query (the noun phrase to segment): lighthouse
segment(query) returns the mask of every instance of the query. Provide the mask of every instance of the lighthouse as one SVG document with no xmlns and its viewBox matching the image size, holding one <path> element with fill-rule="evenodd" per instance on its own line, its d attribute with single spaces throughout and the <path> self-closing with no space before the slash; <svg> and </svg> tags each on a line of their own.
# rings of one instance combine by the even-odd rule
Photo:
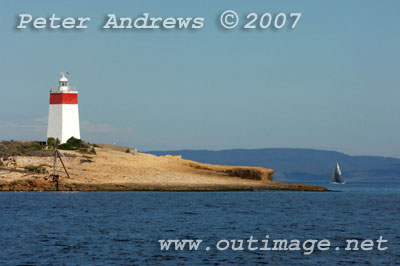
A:
<svg viewBox="0 0 400 266">
<path fill-rule="evenodd" d="M 48 123 L 47 138 L 59 139 L 61 144 L 67 142 L 68 138 L 74 137 L 80 139 L 79 113 L 78 108 L 78 91 L 74 88 L 69 85 L 69 81 L 62 72 L 62 76 L 59 80 L 58 88 L 50 90 L 50 103 L 49 110 Z"/>
</svg>

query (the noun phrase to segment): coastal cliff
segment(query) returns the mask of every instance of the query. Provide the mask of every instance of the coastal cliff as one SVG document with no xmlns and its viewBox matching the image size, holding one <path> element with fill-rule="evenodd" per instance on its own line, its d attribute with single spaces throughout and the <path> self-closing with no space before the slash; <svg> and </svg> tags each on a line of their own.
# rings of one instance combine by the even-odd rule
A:
<svg viewBox="0 0 400 266">
<path fill-rule="evenodd" d="M 200 191 L 223 190 L 287 190 L 310 191 L 327 191 L 324 187 L 296 184 L 291 184 L 273 181 L 273 170 L 260 167 L 228 166 L 205 164 L 183 159 L 179 156 L 158 156 L 142 153 L 133 154 L 102 146 L 95 149 L 95 154 L 82 153 L 75 151 L 61 151 L 63 155 L 63 161 L 70 177 L 65 173 L 59 160 L 57 169 L 60 176 L 57 189 L 56 182 L 48 176 L 53 170 L 53 156 L 29 156 L 19 155 L 1 159 L 0 174 L 0 190 L 7 191 L 52 191 L 56 190 L 65 191 L 143 190 L 176 191 Z"/>
</svg>

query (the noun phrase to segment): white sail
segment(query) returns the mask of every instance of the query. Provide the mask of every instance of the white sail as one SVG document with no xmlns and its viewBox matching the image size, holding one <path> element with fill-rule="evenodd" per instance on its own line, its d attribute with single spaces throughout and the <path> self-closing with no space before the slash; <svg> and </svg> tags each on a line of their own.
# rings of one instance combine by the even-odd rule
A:
<svg viewBox="0 0 400 266">
<path fill-rule="evenodd" d="M 336 165 L 337 171 L 340 176 L 342 176 L 342 174 L 339 164 L 337 163 Z"/>
<path fill-rule="evenodd" d="M 345 182 L 344 178 L 343 178 L 341 170 L 339 164 L 337 163 L 335 168 L 333 172 L 332 178 L 332 182 L 330 183 L 335 184 L 344 184 Z"/>
</svg>

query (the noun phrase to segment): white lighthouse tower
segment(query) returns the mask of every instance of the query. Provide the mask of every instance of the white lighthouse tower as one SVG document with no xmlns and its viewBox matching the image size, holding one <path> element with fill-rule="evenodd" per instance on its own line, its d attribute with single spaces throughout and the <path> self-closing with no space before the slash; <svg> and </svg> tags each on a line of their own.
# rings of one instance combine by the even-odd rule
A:
<svg viewBox="0 0 400 266">
<path fill-rule="evenodd" d="M 49 110 L 48 125 L 47 138 L 51 137 L 55 139 L 59 139 L 61 144 L 66 142 L 69 138 L 74 137 L 80 139 L 79 113 L 78 108 L 78 92 L 73 88 L 69 86 L 69 81 L 62 72 L 62 77 L 60 78 L 58 88 L 50 90 L 50 103 Z"/>
</svg>

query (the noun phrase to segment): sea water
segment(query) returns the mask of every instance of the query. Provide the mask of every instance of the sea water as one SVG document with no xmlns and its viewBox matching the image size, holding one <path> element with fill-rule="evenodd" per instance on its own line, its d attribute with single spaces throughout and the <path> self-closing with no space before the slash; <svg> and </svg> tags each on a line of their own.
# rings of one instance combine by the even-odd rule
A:
<svg viewBox="0 0 400 266">
<path fill-rule="evenodd" d="M 327 183 L 318 183 L 338 192 L 251 191 L 245 192 L 0 192 L 0 265 L 8 265 L 159 265 L 253 265 L 257 264 L 288 265 L 384 264 L 395 265 L 400 262 L 400 183 L 348 183 L 344 185 L 331 185 Z M 256 239 L 265 239 L 267 234 L 270 239 L 327 239 L 341 250 L 316 251 L 306 256 L 303 251 L 231 250 L 219 250 L 216 246 L 219 240 L 248 239 L 251 235 Z M 377 240 L 380 236 L 387 240 L 386 250 L 371 250 L 345 251 L 346 239 L 356 239 L 360 241 L 367 239 Z M 203 241 L 198 251 L 181 250 L 160 250 L 161 239 L 199 239 Z"/>
</svg>

